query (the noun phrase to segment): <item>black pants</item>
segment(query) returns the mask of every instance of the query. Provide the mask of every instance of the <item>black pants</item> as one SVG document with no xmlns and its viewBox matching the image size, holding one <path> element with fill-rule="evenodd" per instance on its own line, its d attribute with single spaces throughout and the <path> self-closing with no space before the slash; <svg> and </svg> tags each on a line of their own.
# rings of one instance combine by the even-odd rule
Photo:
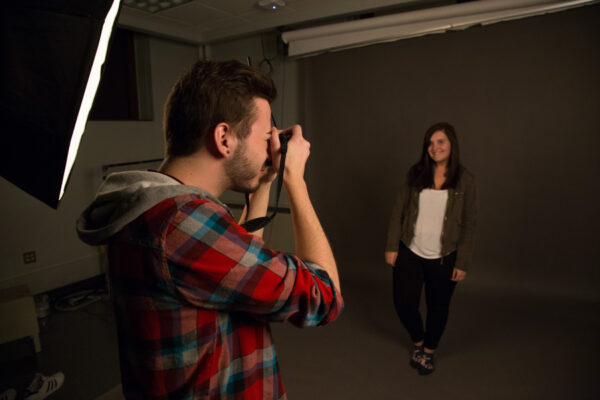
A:
<svg viewBox="0 0 600 400">
<path fill-rule="evenodd" d="M 393 286 L 394 302 L 397 314 L 410 335 L 413 342 L 424 340 L 424 346 L 430 349 L 436 349 L 447 322 L 450 302 L 456 283 L 450 280 L 456 258 L 456 251 L 442 258 L 431 260 L 420 257 L 414 253 L 402 243 L 400 243 L 398 255 L 393 272 Z M 425 292 L 427 309 L 426 328 L 424 328 L 419 308 L 422 286 L 425 285 Z"/>
</svg>

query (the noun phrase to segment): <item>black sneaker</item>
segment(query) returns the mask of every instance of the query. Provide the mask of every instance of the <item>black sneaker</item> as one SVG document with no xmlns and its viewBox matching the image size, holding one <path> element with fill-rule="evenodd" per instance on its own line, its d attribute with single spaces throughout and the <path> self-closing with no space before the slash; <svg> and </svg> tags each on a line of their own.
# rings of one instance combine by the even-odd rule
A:
<svg viewBox="0 0 600 400">
<path fill-rule="evenodd" d="M 410 359 L 410 363 L 411 367 L 416 368 L 420 366 L 422 354 L 423 352 L 423 346 L 416 346 L 416 344 L 413 348 L 413 352 L 411 357 Z"/>
<path fill-rule="evenodd" d="M 434 355 L 432 354 L 423 352 L 421 356 L 420 363 L 418 366 L 418 373 L 421 375 L 428 375 L 434 372 L 435 368 L 433 359 Z"/>
</svg>

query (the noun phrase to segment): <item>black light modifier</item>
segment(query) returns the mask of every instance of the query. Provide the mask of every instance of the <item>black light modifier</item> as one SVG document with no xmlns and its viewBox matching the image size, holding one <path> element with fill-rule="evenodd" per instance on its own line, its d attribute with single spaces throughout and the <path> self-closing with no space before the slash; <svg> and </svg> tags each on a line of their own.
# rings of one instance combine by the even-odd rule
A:
<svg viewBox="0 0 600 400">
<path fill-rule="evenodd" d="M 0 52 L 2 59 L 0 77 L 0 116 L 2 135 L 3 155 L 0 159 L 0 174 L 9 181 L 53 208 L 57 208 L 67 183 L 100 79 L 101 71 L 119 9 L 120 0 L 20 0 L 16 2 L 4 2 L 0 7 Z"/>
</svg>

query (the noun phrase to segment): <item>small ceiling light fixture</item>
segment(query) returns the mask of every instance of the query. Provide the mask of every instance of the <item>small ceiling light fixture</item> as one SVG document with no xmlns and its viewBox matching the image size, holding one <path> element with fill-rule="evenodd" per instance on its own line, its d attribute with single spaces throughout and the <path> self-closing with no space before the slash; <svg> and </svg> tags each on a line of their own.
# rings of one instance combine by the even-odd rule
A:
<svg viewBox="0 0 600 400">
<path fill-rule="evenodd" d="M 268 11 L 276 11 L 286 6 L 286 4 L 284 0 L 259 0 L 257 4 L 261 9 Z"/>
</svg>

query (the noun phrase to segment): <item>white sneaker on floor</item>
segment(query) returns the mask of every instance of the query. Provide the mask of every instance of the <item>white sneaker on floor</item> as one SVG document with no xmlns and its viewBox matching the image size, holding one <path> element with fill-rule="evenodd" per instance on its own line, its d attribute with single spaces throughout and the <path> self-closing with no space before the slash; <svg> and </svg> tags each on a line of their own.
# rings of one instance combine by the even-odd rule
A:
<svg viewBox="0 0 600 400">
<path fill-rule="evenodd" d="M 61 371 L 50 376 L 45 376 L 41 373 L 37 373 L 35 377 L 27 389 L 25 395 L 25 400 L 40 400 L 44 399 L 59 389 L 62 385 L 64 381 L 64 375 Z"/>
<path fill-rule="evenodd" d="M 12 389 L 5 390 L 4 392 L 0 393 L 0 400 L 15 400 L 17 395 L 17 393 L 15 389 L 11 388 Z"/>
</svg>

